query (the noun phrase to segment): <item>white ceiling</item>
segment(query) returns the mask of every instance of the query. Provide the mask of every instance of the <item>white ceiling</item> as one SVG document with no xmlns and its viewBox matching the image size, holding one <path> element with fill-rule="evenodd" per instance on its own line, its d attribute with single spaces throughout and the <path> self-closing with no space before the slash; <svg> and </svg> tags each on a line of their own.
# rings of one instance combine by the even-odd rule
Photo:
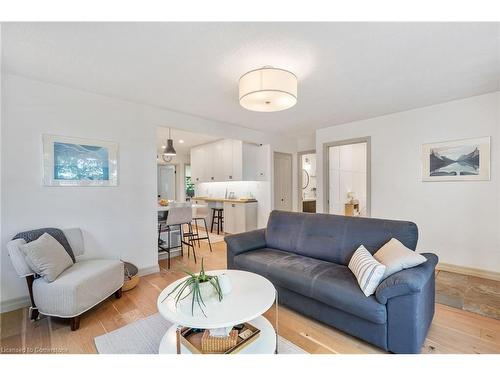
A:
<svg viewBox="0 0 500 375">
<path fill-rule="evenodd" d="M 9 23 L 2 28 L 3 66 L 6 71 L 42 80 L 179 111 L 251 128 L 294 135 L 304 134 L 319 128 L 500 90 L 500 70 L 499 23 Z M 293 71 L 299 78 L 298 104 L 291 109 L 276 113 L 257 113 L 244 110 L 238 103 L 238 79 L 244 72 L 265 65 L 272 65 Z"/>
<path fill-rule="evenodd" d="M 174 147 L 178 155 L 188 155 L 192 147 L 203 144 L 215 141 L 221 138 L 204 134 L 184 131 L 182 130 L 171 128 L 171 136 L 174 142 Z M 163 150 L 163 146 L 166 146 L 169 135 L 169 128 L 159 127 L 157 129 L 157 153 L 160 154 Z M 183 143 L 178 142 L 182 139 Z"/>
</svg>

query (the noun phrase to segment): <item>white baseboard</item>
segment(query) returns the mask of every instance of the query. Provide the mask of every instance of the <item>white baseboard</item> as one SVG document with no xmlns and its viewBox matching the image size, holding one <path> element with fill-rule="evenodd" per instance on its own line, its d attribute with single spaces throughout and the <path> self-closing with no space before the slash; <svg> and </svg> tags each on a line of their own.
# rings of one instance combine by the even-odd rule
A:
<svg viewBox="0 0 500 375">
<path fill-rule="evenodd" d="M 172 258 L 173 258 L 181 255 L 181 250 L 179 249 L 174 249 L 176 250 L 172 250 L 170 254 L 172 260 Z M 158 256 L 159 261 L 160 260 L 164 260 L 168 259 L 168 257 L 167 253 L 163 253 Z"/>
<path fill-rule="evenodd" d="M 24 297 L 20 297 L 4 301 L 0 304 L 0 313 L 8 312 L 11 311 L 31 306 L 31 302 L 29 296 L 22 296 Z"/>
<path fill-rule="evenodd" d="M 473 276 L 486 279 L 500 281 L 500 273 L 498 272 L 491 271 L 474 268 L 467 267 L 444 263 L 439 262 L 436 267 L 437 270 L 445 271 L 469 276 Z"/>
<path fill-rule="evenodd" d="M 138 276 L 143 276 L 151 274 L 160 272 L 160 268 L 158 264 L 150 267 L 148 267 L 142 268 L 138 270 Z"/>
</svg>

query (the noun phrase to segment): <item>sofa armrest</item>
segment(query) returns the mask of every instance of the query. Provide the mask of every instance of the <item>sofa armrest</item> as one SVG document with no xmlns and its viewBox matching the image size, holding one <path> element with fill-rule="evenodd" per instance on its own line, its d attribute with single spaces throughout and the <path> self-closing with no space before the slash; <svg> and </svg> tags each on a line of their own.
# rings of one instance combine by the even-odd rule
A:
<svg viewBox="0 0 500 375">
<path fill-rule="evenodd" d="M 423 253 L 422 255 L 428 260 L 418 266 L 400 271 L 386 278 L 378 287 L 375 294 L 377 300 L 382 304 L 386 304 L 389 299 L 399 296 L 419 293 L 426 284 L 430 277 L 434 277 L 435 267 L 438 261 L 438 257 L 434 254 L 430 253 Z"/>
<path fill-rule="evenodd" d="M 259 229 L 251 231 L 233 235 L 226 236 L 224 239 L 227 245 L 227 251 L 228 255 L 235 256 L 244 252 L 266 247 L 266 242 L 265 233 L 266 229 Z"/>
</svg>

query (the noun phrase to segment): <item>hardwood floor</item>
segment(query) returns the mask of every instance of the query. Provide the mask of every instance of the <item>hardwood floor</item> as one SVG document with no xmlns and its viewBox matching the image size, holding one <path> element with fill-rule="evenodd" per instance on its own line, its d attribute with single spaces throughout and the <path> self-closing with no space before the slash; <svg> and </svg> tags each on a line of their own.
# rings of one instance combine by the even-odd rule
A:
<svg viewBox="0 0 500 375">
<path fill-rule="evenodd" d="M 500 319 L 500 281 L 492 280 L 445 271 L 437 271 L 436 280 L 436 301 L 443 304 L 489 317 Z"/>
<path fill-rule="evenodd" d="M 114 330 L 132 322 L 157 312 L 156 299 L 161 290 L 172 281 L 183 276 L 182 269 L 197 271 L 202 256 L 207 269 L 220 269 L 226 267 L 225 242 L 213 243 L 213 253 L 208 252 L 208 244 L 201 242 L 201 248 L 197 248 L 198 265 L 194 264 L 193 258 L 173 258 L 171 270 L 166 270 L 166 262 L 160 262 L 161 272 L 143 277 L 136 288 L 124 293 L 121 299 L 109 298 L 82 316 L 79 330 L 71 332 L 68 320 L 44 317 L 34 323 L 29 320 L 27 308 L 0 314 L 0 348 L 2 353 L 95 353 L 94 337 Z M 423 348 L 422 353 L 500 353 L 500 321 L 436 303 L 436 314 Z M 279 307 L 279 334 L 311 353 L 386 353 L 377 348 L 331 327 L 305 317 L 284 307 Z M 271 309 L 265 314 L 273 323 L 275 310 Z"/>
</svg>

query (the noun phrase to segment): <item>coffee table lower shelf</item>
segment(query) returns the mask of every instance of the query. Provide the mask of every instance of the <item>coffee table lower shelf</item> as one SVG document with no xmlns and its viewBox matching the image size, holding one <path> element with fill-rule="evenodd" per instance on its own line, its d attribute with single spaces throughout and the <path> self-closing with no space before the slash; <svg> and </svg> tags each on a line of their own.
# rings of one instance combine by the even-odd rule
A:
<svg viewBox="0 0 500 375">
<path fill-rule="evenodd" d="M 276 333 L 271 323 L 263 316 L 260 316 L 255 319 L 248 322 L 261 330 L 260 334 L 255 341 L 252 342 L 242 349 L 238 354 L 274 354 L 276 350 Z M 159 354 L 177 354 L 176 345 L 176 334 L 177 326 L 173 324 L 167 331 L 161 341 L 159 349 Z M 185 346 L 181 345 L 181 354 L 192 354 Z"/>
</svg>

